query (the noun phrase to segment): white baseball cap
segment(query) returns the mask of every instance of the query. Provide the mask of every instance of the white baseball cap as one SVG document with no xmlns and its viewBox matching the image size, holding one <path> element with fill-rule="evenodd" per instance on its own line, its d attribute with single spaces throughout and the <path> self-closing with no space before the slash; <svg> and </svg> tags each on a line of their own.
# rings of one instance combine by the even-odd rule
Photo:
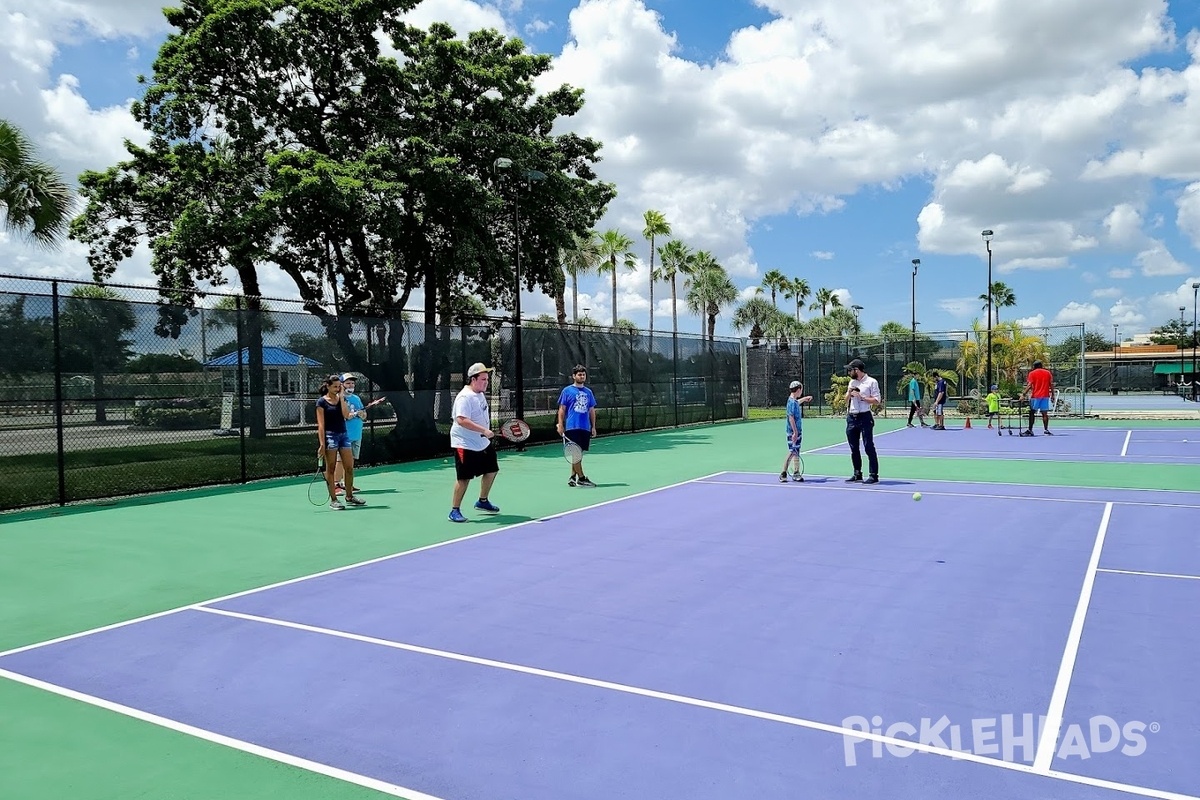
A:
<svg viewBox="0 0 1200 800">
<path fill-rule="evenodd" d="M 493 371 L 493 369 L 486 366 L 482 363 L 476 362 L 469 367 L 467 371 L 467 378 L 473 378 L 482 373 L 489 373 Z"/>
</svg>

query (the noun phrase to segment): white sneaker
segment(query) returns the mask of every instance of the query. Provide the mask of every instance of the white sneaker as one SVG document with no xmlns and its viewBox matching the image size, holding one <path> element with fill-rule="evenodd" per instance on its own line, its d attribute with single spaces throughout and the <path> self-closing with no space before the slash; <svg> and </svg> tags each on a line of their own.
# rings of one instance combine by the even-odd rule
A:
<svg viewBox="0 0 1200 800">
<path fill-rule="evenodd" d="M 329 506 L 331 510 L 345 510 L 345 506 L 342 502 L 334 500 L 330 502 Z"/>
</svg>

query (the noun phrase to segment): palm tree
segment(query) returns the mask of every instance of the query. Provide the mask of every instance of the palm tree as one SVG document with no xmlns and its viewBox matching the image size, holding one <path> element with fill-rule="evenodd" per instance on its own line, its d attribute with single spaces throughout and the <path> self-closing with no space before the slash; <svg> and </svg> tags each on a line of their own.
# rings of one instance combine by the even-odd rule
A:
<svg viewBox="0 0 1200 800">
<path fill-rule="evenodd" d="M 612 275 L 612 325 L 615 329 L 618 321 L 617 310 L 617 263 L 619 258 L 627 271 L 633 271 L 636 267 L 635 256 L 631 249 L 633 244 L 631 239 L 615 229 L 609 229 L 600 236 L 598 244 L 598 251 L 602 261 L 597 268 L 598 275 L 610 271 Z"/>
<path fill-rule="evenodd" d="M 804 303 L 811 294 L 811 290 L 806 279 L 800 278 L 790 279 L 784 289 L 785 297 L 795 299 L 796 303 L 796 321 L 800 320 L 801 309 Z"/>
<path fill-rule="evenodd" d="M 750 343 L 753 348 L 758 346 L 771 319 L 779 314 L 776 307 L 759 294 L 748 299 L 735 310 L 732 319 L 732 324 L 736 330 L 749 328 Z"/>
<path fill-rule="evenodd" d="M 763 275 L 762 286 L 770 291 L 772 305 L 777 306 L 776 299 L 777 292 L 786 292 L 789 284 L 789 279 L 780 270 L 770 270 Z"/>
<path fill-rule="evenodd" d="M 998 325 L 1000 321 L 1000 307 L 1012 307 L 1016 306 L 1015 294 L 1005 283 L 996 281 L 991 284 L 991 303 L 994 311 L 993 320 L 993 325 Z M 986 292 L 978 297 L 983 302 L 983 311 L 987 309 L 989 297 Z"/>
<path fill-rule="evenodd" d="M 764 327 L 765 336 L 778 342 L 777 348 L 779 352 L 788 352 L 790 348 L 789 339 L 799 340 L 805 333 L 805 327 L 803 323 L 785 314 L 777 313 L 769 319 Z"/>
<path fill-rule="evenodd" d="M 32 242 L 44 246 L 54 246 L 67 230 L 73 203 L 73 192 L 58 172 L 48 164 L 37 160 L 33 146 L 19 128 L 5 120 L 0 120 L 0 205 L 4 211 L 4 225 L 7 230 L 27 236 Z"/>
<path fill-rule="evenodd" d="M 650 242 L 650 283 L 649 300 L 650 304 L 649 319 L 649 334 L 653 338 L 654 324 L 654 295 L 655 273 L 654 263 L 655 247 L 655 237 L 660 236 L 669 236 L 671 232 L 671 227 L 661 212 L 651 209 L 644 212 L 644 220 L 645 226 L 642 233 L 643 237 Z"/>
<path fill-rule="evenodd" d="M 659 278 L 670 282 L 672 302 L 672 332 L 674 336 L 678 333 L 677 315 L 677 276 L 682 275 L 686 278 L 693 272 L 693 255 L 689 248 L 682 242 L 678 240 L 671 240 L 659 249 L 660 263 Z"/>
<path fill-rule="evenodd" d="M 578 280 L 580 276 L 590 274 L 599 264 L 602 257 L 599 250 L 599 238 L 596 231 L 590 230 L 583 234 L 573 234 L 571 246 L 560 251 L 564 270 L 572 278 L 572 317 L 574 324 L 579 324 L 578 307 Z M 559 315 L 559 324 L 565 324 L 565 307 Z"/>
<path fill-rule="evenodd" d="M 828 313 L 808 323 L 810 332 L 814 337 L 831 338 L 842 338 L 850 336 L 857 336 L 861 331 L 861 326 L 855 315 L 848 309 L 842 308 L 840 304 Z"/>
<path fill-rule="evenodd" d="M 828 308 L 832 307 L 836 308 L 841 306 L 840 298 L 831 290 L 827 288 L 820 288 L 815 295 L 814 302 L 809 306 L 810 310 L 820 309 L 823 317 L 827 314 Z"/>
<path fill-rule="evenodd" d="M 737 290 L 723 267 L 706 251 L 699 251 L 695 257 L 695 271 L 690 277 L 686 301 L 688 309 L 702 318 L 707 317 L 707 337 L 710 342 L 714 341 L 716 319 L 722 309 L 736 301 Z"/>
</svg>

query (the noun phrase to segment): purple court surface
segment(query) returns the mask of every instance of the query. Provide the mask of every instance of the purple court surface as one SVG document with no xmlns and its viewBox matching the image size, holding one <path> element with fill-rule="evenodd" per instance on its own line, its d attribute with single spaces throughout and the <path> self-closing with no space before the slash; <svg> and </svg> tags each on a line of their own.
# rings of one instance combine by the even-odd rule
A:
<svg viewBox="0 0 1200 800">
<path fill-rule="evenodd" d="M 1069 427 L 1051 421 L 1050 436 L 1045 435 L 1039 419 L 1032 437 L 1019 437 L 1020 428 L 987 429 L 986 422 L 975 421 L 970 429 L 958 426 L 942 431 L 918 428 L 905 428 L 875 435 L 878 449 L 892 456 L 943 458 L 1052 460 L 1057 461 L 1200 465 L 1200 428 L 1162 429 L 1144 429 Z M 816 454 L 849 455 L 849 449 L 845 442 L 807 451 Z"/>
<path fill-rule="evenodd" d="M 774 474 L 722 474 L 0 655 L 5 675 L 199 736 L 415 800 L 598 800 L 616 797 L 707 798 L 978 798 L 1193 798 L 1200 793 L 1200 695 L 1194 691 L 1200 632 L 1192 620 L 1200 601 L 1200 493 L 890 480 L 868 487 L 815 476 L 801 484 L 779 484 Z"/>
</svg>

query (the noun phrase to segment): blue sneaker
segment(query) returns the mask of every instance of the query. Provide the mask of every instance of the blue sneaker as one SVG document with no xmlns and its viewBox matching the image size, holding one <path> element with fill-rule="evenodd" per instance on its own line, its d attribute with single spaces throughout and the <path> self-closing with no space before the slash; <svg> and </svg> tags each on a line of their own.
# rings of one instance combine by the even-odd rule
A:
<svg viewBox="0 0 1200 800">
<path fill-rule="evenodd" d="M 455 508 L 450 511 L 448 518 L 450 521 L 458 523 L 464 523 L 468 521 L 466 517 L 461 512 L 459 509 Z"/>
<path fill-rule="evenodd" d="M 474 508 L 485 513 L 495 514 L 500 512 L 500 508 L 496 506 L 487 500 L 480 500 L 475 503 Z"/>
</svg>

